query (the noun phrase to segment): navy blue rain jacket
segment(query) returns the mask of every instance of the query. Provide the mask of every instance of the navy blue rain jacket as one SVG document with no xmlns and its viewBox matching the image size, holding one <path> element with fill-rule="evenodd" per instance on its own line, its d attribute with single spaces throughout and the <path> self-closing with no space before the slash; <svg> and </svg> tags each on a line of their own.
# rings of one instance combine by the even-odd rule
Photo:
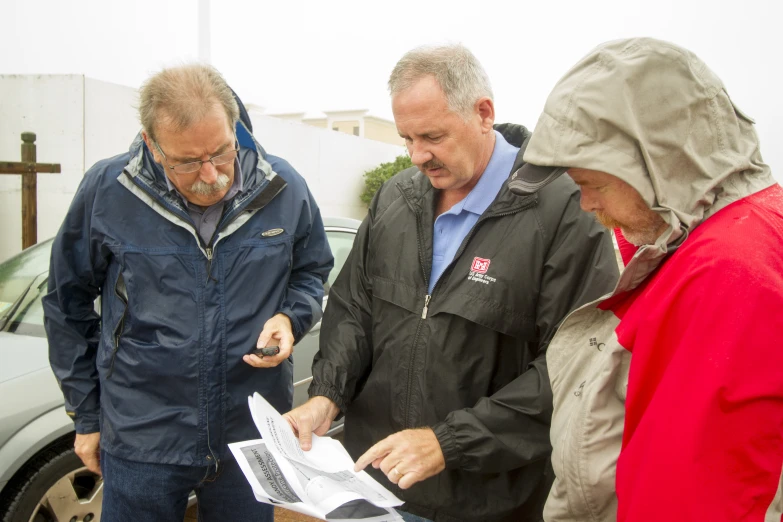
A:
<svg viewBox="0 0 783 522">
<path fill-rule="evenodd" d="M 179 195 L 168 191 L 162 170 L 138 135 L 129 152 L 97 163 L 86 173 L 53 244 L 48 295 L 44 297 L 45 322 L 50 348 L 50 362 L 63 391 L 67 413 L 74 419 L 77 434 L 100 431 L 102 448 L 113 455 L 135 461 L 187 465 L 207 465 L 228 455 L 226 443 L 259 437 L 248 410 L 247 397 L 257 391 L 280 411 L 290 410 L 293 396 L 293 361 L 289 359 L 273 369 L 257 369 L 241 360 L 254 345 L 266 321 L 278 312 L 290 317 L 297 342 L 320 318 L 323 287 L 333 263 L 320 212 L 302 177 L 285 160 L 266 154 L 250 133 L 250 124 L 245 112 L 237 127 L 244 188 L 227 204 L 211 244 L 203 244 Z M 94 311 L 94 300 L 101 295 L 101 316 Z"/>
</svg>

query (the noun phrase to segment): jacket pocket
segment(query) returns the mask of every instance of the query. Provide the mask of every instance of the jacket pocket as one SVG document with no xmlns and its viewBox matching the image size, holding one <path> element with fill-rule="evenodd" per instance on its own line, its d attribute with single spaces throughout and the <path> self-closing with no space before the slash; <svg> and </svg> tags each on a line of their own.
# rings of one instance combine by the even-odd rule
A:
<svg viewBox="0 0 783 522">
<path fill-rule="evenodd" d="M 114 293 L 119 298 L 123 305 L 122 311 L 119 319 L 113 328 L 112 335 L 113 345 L 106 378 L 109 379 L 113 372 L 116 358 L 119 348 L 120 342 L 125 325 L 126 317 L 128 310 L 128 300 L 127 291 L 122 273 L 120 271 L 114 289 Z"/>
</svg>

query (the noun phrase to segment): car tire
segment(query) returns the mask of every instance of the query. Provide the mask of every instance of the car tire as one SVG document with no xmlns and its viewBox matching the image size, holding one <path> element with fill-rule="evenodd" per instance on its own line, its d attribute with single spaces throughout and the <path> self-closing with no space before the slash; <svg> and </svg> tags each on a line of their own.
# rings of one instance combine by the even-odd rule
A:
<svg viewBox="0 0 783 522">
<path fill-rule="evenodd" d="M 32 459 L 18 477 L 14 477 L 3 495 L 7 502 L 0 506 L 0 519 L 4 522 L 99 522 L 102 499 L 102 480 L 99 476 L 89 472 L 74 451 L 71 440 L 58 443 L 48 448 Z"/>
</svg>

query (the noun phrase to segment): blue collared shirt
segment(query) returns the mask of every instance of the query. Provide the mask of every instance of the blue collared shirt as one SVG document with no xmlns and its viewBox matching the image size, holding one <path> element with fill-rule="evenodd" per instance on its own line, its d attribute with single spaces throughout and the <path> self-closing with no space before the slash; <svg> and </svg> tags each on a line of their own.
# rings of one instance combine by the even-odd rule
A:
<svg viewBox="0 0 783 522">
<path fill-rule="evenodd" d="M 176 188 L 165 174 L 164 175 L 169 191 L 173 191 L 180 196 L 185 204 L 189 214 L 194 223 L 199 234 L 205 244 L 209 244 L 212 237 L 222 216 L 223 210 L 226 202 L 231 200 L 243 187 L 243 178 L 240 164 L 237 156 L 234 163 L 234 175 L 233 184 L 225 195 L 222 200 L 206 208 L 190 203 Z"/>
<path fill-rule="evenodd" d="M 434 225 L 432 267 L 428 290 L 431 294 L 438 280 L 453 259 L 462 242 L 481 216 L 494 200 L 511 171 L 520 149 L 509 144 L 499 132 L 495 131 L 496 139 L 492 155 L 486 168 L 476 185 L 464 199 L 436 218 Z"/>
</svg>

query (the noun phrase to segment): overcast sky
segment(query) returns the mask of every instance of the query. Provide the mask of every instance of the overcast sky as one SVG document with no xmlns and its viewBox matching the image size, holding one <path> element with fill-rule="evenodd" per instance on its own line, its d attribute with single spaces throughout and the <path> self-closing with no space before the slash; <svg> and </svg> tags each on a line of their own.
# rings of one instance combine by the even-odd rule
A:
<svg viewBox="0 0 783 522">
<path fill-rule="evenodd" d="M 392 118 L 385 84 L 393 65 L 405 51 L 418 45 L 451 41 L 466 44 L 485 66 L 494 87 L 498 122 L 517 122 L 533 128 L 548 93 L 559 77 L 592 47 L 606 40 L 634 36 L 651 36 L 669 40 L 694 50 L 723 80 L 735 103 L 757 120 L 763 155 L 779 179 L 783 179 L 783 104 L 781 100 L 783 35 L 780 0 L 514 0 L 376 1 L 328 0 L 324 1 L 286 0 L 269 1 L 211 0 L 211 59 L 245 102 L 264 106 L 268 112 L 367 109 L 377 115 Z M 146 76 L 166 65 L 195 60 L 198 56 L 197 0 L 139 0 L 131 2 L 108 0 L 0 0 L 3 28 L 0 34 L 0 74 L 76 73 L 137 88 Z"/>
</svg>

